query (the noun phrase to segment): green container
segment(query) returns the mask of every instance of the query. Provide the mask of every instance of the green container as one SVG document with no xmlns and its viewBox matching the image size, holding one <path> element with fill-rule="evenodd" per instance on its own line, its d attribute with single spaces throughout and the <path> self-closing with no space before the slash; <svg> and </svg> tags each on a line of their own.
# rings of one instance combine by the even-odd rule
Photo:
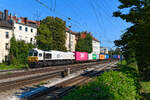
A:
<svg viewBox="0 0 150 100">
<path fill-rule="evenodd" d="M 96 60 L 96 54 L 93 54 L 92 57 L 93 60 Z"/>
</svg>

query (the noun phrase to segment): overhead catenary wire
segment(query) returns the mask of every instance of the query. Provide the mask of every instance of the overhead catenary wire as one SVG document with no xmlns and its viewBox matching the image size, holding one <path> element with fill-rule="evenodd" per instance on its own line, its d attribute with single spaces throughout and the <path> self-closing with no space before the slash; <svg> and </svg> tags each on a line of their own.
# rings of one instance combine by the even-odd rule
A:
<svg viewBox="0 0 150 100">
<path fill-rule="evenodd" d="M 84 23 L 82 24 L 85 29 L 88 29 L 89 28 L 86 22 L 83 22 L 83 19 L 81 17 L 81 13 L 79 13 L 79 9 L 81 9 L 70 0 L 67 0 L 69 1 L 65 2 L 69 4 L 66 6 L 70 6 L 74 12 L 76 16 L 81 20 L 79 21 Z"/>
<path fill-rule="evenodd" d="M 97 12 L 95 7 L 91 1 L 89 0 L 91 6 L 94 13 L 96 17 L 97 22 L 99 27 L 100 30 L 102 27 L 100 23 L 100 20 L 99 20 Z"/>
<path fill-rule="evenodd" d="M 35 0 L 35 1 L 45 7 L 50 11 L 54 13 L 63 17 L 63 18 L 73 22 L 81 26 L 82 27 L 84 26 L 79 22 L 73 19 L 72 18 L 60 13 L 55 10 L 54 12 L 53 9 L 52 9 L 45 4 L 39 0 Z"/>
<path fill-rule="evenodd" d="M 111 6 L 110 5 L 106 6 L 105 4 L 108 4 L 108 2 L 103 1 L 105 2 L 101 1 L 101 3 L 97 2 L 94 4 L 98 5 L 96 6 L 104 10 L 105 11 L 104 15 L 105 14 L 107 18 L 106 21 L 109 23 L 111 23 L 111 26 L 115 28 L 114 29 L 118 26 L 115 26 L 119 24 L 118 23 L 122 24 L 121 21 L 110 19 L 110 17 L 109 17 L 111 13 L 113 16 L 113 12 L 109 9 L 112 9 L 110 8 Z M 110 43 L 110 39 L 109 41 L 108 39 L 107 43 Z M 112 41 L 111 41 L 112 44 L 114 42 Z M 102 4 L 102 6 L 99 5 Z M 108 14 L 109 12 L 110 14 Z M 95 0 L 95 1 L 96 1 L 97 0 Z M 106 1 L 107 1 L 108 0 L 106 0 Z M 104 18 L 105 18 L 105 17 L 104 16 Z"/>
<path fill-rule="evenodd" d="M 98 11 L 96 10 L 96 5 L 98 4 L 96 2 L 94 2 L 94 0 L 91 1 L 90 3 L 93 10 L 93 11 L 96 17 L 100 29 L 103 29 L 102 35 L 99 34 L 100 37 L 103 37 L 103 41 L 108 43 L 109 42 L 110 43 L 110 41 L 109 40 L 107 40 L 106 36 L 105 36 L 106 32 L 105 32 L 105 28 L 104 28 L 104 21 L 103 21 L 102 13 L 100 12 L 100 10 Z M 99 18 L 100 15 L 101 17 Z M 103 25 L 101 25 L 102 23 Z M 90 0 L 89 0 L 90 1 Z M 93 2 L 92 1 L 93 1 Z M 100 21 L 101 20 L 101 21 Z"/>
</svg>

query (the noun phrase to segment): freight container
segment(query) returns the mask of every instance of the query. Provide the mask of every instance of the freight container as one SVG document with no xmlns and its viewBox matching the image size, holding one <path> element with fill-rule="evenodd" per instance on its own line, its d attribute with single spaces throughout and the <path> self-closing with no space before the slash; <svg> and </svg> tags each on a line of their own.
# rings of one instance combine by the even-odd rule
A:
<svg viewBox="0 0 150 100">
<path fill-rule="evenodd" d="M 118 59 L 120 59 L 120 55 L 118 55 Z"/>
<path fill-rule="evenodd" d="M 88 55 L 88 60 L 93 60 L 93 54 L 91 53 L 89 54 Z"/>
<path fill-rule="evenodd" d="M 98 61 L 99 57 L 99 54 L 96 54 L 96 58 Z"/>
<path fill-rule="evenodd" d="M 75 60 L 78 61 L 87 61 L 88 59 L 88 53 L 86 52 L 74 52 L 75 54 Z"/>
<path fill-rule="evenodd" d="M 114 59 L 118 59 L 118 55 L 114 55 L 112 56 Z"/>
<path fill-rule="evenodd" d="M 105 59 L 109 59 L 109 55 L 107 53 L 105 56 Z"/>
<path fill-rule="evenodd" d="M 123 60 L 123 56 L 121 54 L 120 56 L 120 60 Z"/>
<path fill-rule="evenodd" d="M 93 60 L 96 60 L 96 54 L 92 54 L 94 55 L 92 56 Z"/>
<path fill-rule="evenodd" d="M 104 54 L 100 54 L 99 58 L 100 60 L 104 60 L 105 59 L 105 55 Z"/>
</svg>

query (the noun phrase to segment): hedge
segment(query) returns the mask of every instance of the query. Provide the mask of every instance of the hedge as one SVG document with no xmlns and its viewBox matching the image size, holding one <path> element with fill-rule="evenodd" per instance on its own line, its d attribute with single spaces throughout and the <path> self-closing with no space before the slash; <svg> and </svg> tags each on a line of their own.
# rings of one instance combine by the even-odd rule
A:
<svg viewBox="0 0 150 100">
<path fill-rule="evenodd" d="M 65 100 L 139 100 L 140 98 L 140 96 L 137 90 L 136 84 L 133 78 L 127 77 L 127 75 L 121 72 L 113 71 L 108 71 L 110 72 L 105 72 L 95 80 L 74 90 L 69 94 L 62 99 Z"/>
</svg>

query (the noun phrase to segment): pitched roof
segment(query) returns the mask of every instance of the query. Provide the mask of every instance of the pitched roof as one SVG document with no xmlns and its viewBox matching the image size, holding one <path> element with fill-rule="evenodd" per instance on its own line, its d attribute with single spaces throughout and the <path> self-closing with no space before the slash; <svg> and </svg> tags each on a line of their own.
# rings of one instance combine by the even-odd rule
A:
<svg viewBox="0 0 150 100">
<path fill-rule="evenodd" d="M 9 28 L 7 29 L 12 29 L 12 25 L 9 23 L 7 22 L 9 21 L 1 20 L 0 23 L 0 27 Z"/>
<path fill-rule="evenodd" d="M 80 37 L 83 38 L 85 38 L 87 33 L 88 32 L 84 32 L 82 33 L 81 33 Z M 93 40 L 99 42 L 100 42 L 100 41 L 96 39 L 96 38 L 91 35 Z"/>
<path fill-rule="evenodd" d="M 100 41 L 96 39 L 96 38 L 92 36 L 92 39 L 95 41 L 100 42 Z"/>
<path fill-rule="evenodd" d="M 68 28 L 64 29 L 68 32 L 70 32 L 71 34 L 78 35 L 76 34 L 78 33 L 74 32 Z"/>
</svg>

